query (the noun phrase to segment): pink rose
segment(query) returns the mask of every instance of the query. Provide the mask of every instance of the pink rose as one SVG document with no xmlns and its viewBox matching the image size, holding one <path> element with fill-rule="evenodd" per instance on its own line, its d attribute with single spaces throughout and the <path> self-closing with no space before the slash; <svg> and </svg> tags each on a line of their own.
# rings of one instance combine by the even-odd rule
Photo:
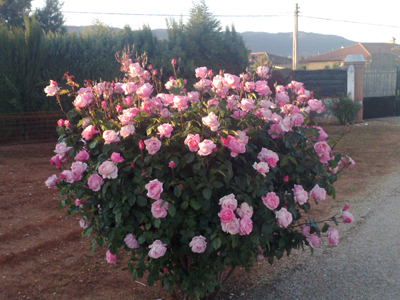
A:
<svg viewBox="0 0 400 300">
<path fill-rule="evenodd" d="M 149 257 L 156 259 L 163 256 L 166 252 L 167 248 L 165 246 L 168 244 L 164 244 L 160 241 L 162 240 L 155 240 L 152 245 L 149 246 L 150 250 L 151 249 L 148 254 Z"/>
<path fill-rule="evenodd" d="M 110 160 L 115 163 L 119 163 L 124 161 L 123 157 L 119 154 L 121 153 L 113 152 L 111 156 Z"/>
<path fill-rule="evenodd" d="M 109 249 L 108 251 L 107 249 L 106 256 L 106 260 L 108 263 L 115 264 L 116 262 L 116 254 L 112 254 Z"/>
<path fill-rule="evenodd" d="M 290 225 L 293 219 L 292 214 L 289 212 L 288 212 L 286 208 L 282 207 L 279 211 L 275 212 L 279 227 L 285 228 Z"/>
<path fill-rule="evenodd" d="M 125 138 L 131 135 L 133 135 L 134 132 L 135 134 L 135 126 L 133 124 L 129 124 L 127 125 L 122 127 L 119 133 L 121 136 Z"/>
<path fill-rule="evenodd" d="M 243 111 L 248 112 L 253 110 L 257 108 L 256 107 L 254 103 L 254 100 L 244 98 L 241 100 L 240 107 Z"/>
<path fill-rule="evenodd" d="M 237 89 L 241 88 L 240 87 L 240 78 L 234 75 L 228 74 L 230 73 L 226 73 L 225 72 L 224 77 L 226 84 L 228 84 L 230 88 Z"/>
<path fill-rule="evenodd" d="M 160 117 L 163 118 L 169 118 L 173 115 L 172 114 L 167 108 L 164 108 L 160 110 Z"/>
<path fill-rule="evenodd" d="M 285 103 L 289 103 L 290 101 L 290 100 L 289 96 L 285 93 L 277 93 L 275 97 L 275 103 L 281 103 L 281 102 Z"/>
<path fill-rule="evenodd" d="M 91 174 L 88 179 L 88 185 L 91 190 L 95 191 L 95 192 L 100 190 L 102 185 L 104 184 L 104 182 L 102 178 L 97 174 Z"/>
<path fill-rule="evenodd" d="M 204 141 L 198 144 L 199 148 L 197 154 L 201 156 L 206 156 L 212 153 L 217 146 L 215 144 L 212 140 L 206 139 Z"/>
<path fill-rule="evenodd" d="M 308 100 L 308 105 L 311 111 L 315 111 L 317 113 L 321 113 L 326 110 L 323 104 L 320 100 L 312 99 L 310 100 Z"/>
<path fill-rule="evenodd" d="M 118 169 L 114 163 L 110 161 L 105 161 L 100 165 L 98 169 L 98 173 L 104 178 L 114 179 L 117 178 L 118 174 Z"/>
<path fill-rule="evenodd" d="M 184 144 L 188 146 L 190 151 L 193 152 L 197 152 L 199 148 L 200 138 L 199 134 L 194 135 L 192 134 L 188 134 L 184 142 Z"/>
<path fill-rule="evenodd" d="M 253 215 L 253 207 L 250 206 L 247 202 L 243 202 L 240 207 L 236 209 L 236 213 L 238 214 L 240 218 L 251 218 Z"/>
<path fill-rule="evenodd" d="M 58 90 L 60 90 L 56 81 L 50 80 L 50 85 L 45 88 L 44 91 L 45 92 L 47 97 L 50 96 L 55 96 Z"/>
<path fill-rule="evenodd" d="M 356 165 L 355 164 L 354 160 L 350 158 L 350 157 L 346 155 L 347 156 L 344 156 L 341 158 L 341 162 L 347 166 L 347 167 L 352 168 Z"/>
<path fill-rule="evenodd" d="M 304 121 L 304 117 L 303 114 L 299 113 L 297 113 L 290 116 L 291 127 L 296 126 L 300 126 L 302 125 Z"/>
<path fill-rule="evenodd" d="M 79 151 L 75 157 L 76 162 L 77 161 L 81 161 L 82 162 L 88 160 L 90 158 L 89 153 L 85 150 L 87 149 L 82 149 L 80 152 Z"/>
<path fill-rule="evenodd" d="M 194 91 L 195 92 L 189 92 L 187 95 L 188 101 L 191 102 L 199 102 L 199 93 Z"/>
<path fill-rule="evenodd" d="M 55 186 L 56 185 L 59 178 L 58 177 L 56 174 L 54 174 L 48 178 L 45 182 L 45 185 L 49 188 L 51 188 Z"/>
<path fill-rule="evenodd" d="M 103 132 L 103 137 L 105 141 L 105 144 L 111 144 L 109 143 L 119 142 L 120 140 L 118 136 L 118 132 L 111 130 L 107 130 Z"/>
<path fill-rule="evenodd" d="M 275 168 L 279 159 L 279 155 L 274 152 L 265 148 L 262 148 L 260 153 L 257 156 L 258 159 L 262 162 L 267 162 L 270 167 Z"/>
<path fill-rule="evenodd" d="M 64 121 L 65 120 L 61 119 L 57 121 L 57 125 L 60 127 L 64 126 Z"/>
<path fill-rule="evenodd" d="M 134 100 L 133 97 L 129 96 L 126 96 L 128 97 L 122 99 L 124 104 L 124 105 L 128 106 L 132 106 L 134 104 Z"/>
<path fill-rule="evenodd" d="M 142 73 L 143 72 L 143 68 L 137 63 L 133 63 L 129 65 L 129 75 L 134 78 L 140 76 Z"/>
<path fill-rule="evenodd" d="M 81 176 L 86 169 L 88 164 L 77 161 L 79 162 L 76 162 L 72 163 L 71 167 L 71 171 L 74 173 L 75 177 L 75 181 L 80 181 L 82 176 Z"/>
<path fill-rule="evenodd" d="M 268 163 L 264 162 L 262 162 L 258 163 L 254 162 L 253 167 L 258 172 L 264 177 L 266 177 L 266 173 L 270 172 L 269 171 L 269 168 Z"/>
<path fill-rule="evenodd" d="M 331 149 L 326 141 L 323 141 L 315 143 L 314 148 L 315 151 L 318 156 L 321 163 L 327 163 L 328 160 L 330 160 L 331 154 Z"/>
<path fill-rule="evenodd" d="M 231 155 L 232 157 L 236 157 L 239 153 L 245 153 L 246 151 L 246 141 L 243 140 L 238 137 L 234 137 L 229 140 L 229 145 L 228 147 L 231 151 Z"/>
<path fill-rule="evenodd" d="M 137 90 L 137 87 L 135 82 L 130 82 L 126 83 L 122 85 L 122 89 L 124 90 L 126 95 L 133 93 Z"/>
<path fill-rule="evenodd" d="M 245 85 L 245 91 L 250 92 L 254 90 L 255 88 L 255 83 L 253 82 L 246 82 Z"/>
<path fill-rule="evenodd" d="M 279 205 L 280 201 L 279 197 L 274 193 L 276 192 L 270 192 L 265 195 L 266 196 L 261 196 L 261 198 L 263 202 L 264 205 L 266 206 L 271 210 L 272 210 L 276 209 Z"/>
<path fill-rule="evenodd" d="M 151 207 L 151 211 L 154 218 L 165 218 L 167 215 L 168 205 L 169 203 L 161 199 L 159 199 L 152 203 Z M 163 201 L 165 203 L 162 205 Z"/>
<path fill-rule="evenodd" d="M 354 217 L 350 212 L 346 211 L 341 211 L 341 216 L 344 223 L 349 223 L 353 222 L 354 218 Z"/>
<path fill-rule="evenodd" d="M 124 241 L 127 247 L 131 249 L 135 249 L 139 248 L 139 246 L 138 242 L 135 237 L 131 234 L 127 234 L 125 238 L 124 237 Z"/>
<path fill-rule="evenodd" d="M 76 177 L 75 178 L 75 174 L 72 171 L 68 170 L 64 170 L 60 175 L 60 179 L 61 178 L 67 182 L 69 183 L 73 183 L 74 182 Z"/>
<path fill-rule="evenodd" d="M 78 94 L 78 95 L 73 102 L 73 104 L 77 110 L 78 110 L 85 107 L 89 104 L 88 99 L 84 94 Z"/>
<path fill-rule="evenodd" d="M 153 87 L 152 85 L 148 83 L 145 83 L 139 87 L 136 91 L 136 94 L 141 98 L 146 98 L 150 96 L 153 91 Z"/>
<path fill-rule="evenodd" d="M 311 228 L 309 226 L 305 225 L 302 227 L 302 235 L 306 237 L 308 236 Z"/>
<path fill-rule="evenodd" d="M 190 241 L 189 245 L 191 248 L 192 252 L 197 253 L 203 253 L 206 249 L 207 244 L 206 239 L 206 238 L 200 235 L 192 238 L 191 243 Z"/>
<path fill-rule="evenodd" d="M 61 167 L 61 163 L 63 163 L 67 161 L 69 159 L 66 157 L 62 157 L 60 158 L 58 154 L 54 156 L 50 159 L 50 164 L 54 164 L 59 170 Z"/>
<path fill-rule="evenodd" d="M 239 119 L 243 117 L 247 114 L 245 111 L 237 110 L 232 114 L 232 118 L 237 119 Z"/>
<path fill-rule="evenodd" d="M 328 236 L 329 244 L 336 245 L 338 244 L 339 236 L 339 231 L 336 229 L 332 227 L 330 227 L 328 231 Z"/>
<path fill-rule="evenodd" d="M 81 200 L 77 198 L 75 201 L 75 205 L 78 206 L 79 206 L 83 203 L 82 202 Z"/>
<path fill-rule="evenodd" d="M 239 225 L 240 225 L 239 232 L 240 235 L 247 235 L 251 233 L 252 229 L 252 220 L 246 216 L 240 220 Z"/>
<path fill-rule="evenodd" d="M 232 221 L 225 223 L 221 223 L 222 229 L 223 231 L 232 235 L 236 234 L 240 232 L 240 223 L 238 219 L 237 218 L 233 218 Z"/>
<path fill-rule="evenodd" d="M 82 137 L 86 139 L 86 140 L 90 140 L 94 134 L 96 134 L 100 132 L 98 131 L 97 131 L 93 125 L 90 125 L 86 127 L 82 132 Z"/>
<path fill-rule="evenodd" d="M 168 138 L 170 138 L 173 130 L 173 126 L 170 124 L 163 124 L 159 126 L 158 125 L 157 131 L 158 129 L 158 133 L 156 134 L 160 135 L 159 137 L 160 139 L 164 136 Z"/>
<path fill-rule="evenodd" d="M 182 111 L 188 108 L 187 102 L 188 100 L 189 99 L 185 96 L 175 96 L 173 99 L 173 108 L 178 109 L 178 111 Z"/>
<path fill-rule="evenodd" d="M 310 247 L 315 248 L 319 246 L 321 240 L 319 236 L 318 236 L 316 232 L 314 232 L 310 237 L 306 238 L 306 241 L 309 243 Z"/>
<path fill-rule="evenodd" d="M 297 185 L 295 184 L 293 189 L 292 190 L 294 194 L 294 196 L 295 202 L 300 204 L 301 205 L 302 205 L 306 203 L 308 199 L 308 195 L 307 193 L 301 185 Z"/>
<path fill-rule="evenodd" d="M 318 201 L 325 200 L 326 196 L 326 190 L 324 188 L 320 188 L 318 184 L 316 184 L 314 188 L 311 190 L 309 195 L 310 197 L 314 197 L 316 201 Z"/>
<path fill-rule="evenodd" d="M 158 151 L 161 147 L 162 144 L 160 140 L 159 140 L 155 137 L 153 137 L 149 139 L 144 141 L 145 146 L 146 144 L 146 149 L 150 155 L 153 155 L 158 152 Z"/>
<path fill-rule="evenodd" d="M 291 119 L 290 117 L 286 117 L 281 120 L 280 119 L 279 125 L 280 127 L 283 132 L 287 132 L 291 131 Z"/>
<path fill-rule="evenodd" d="M 221 205 L 221 208 L 228 208 L 232 210 L 233 212 L 237 207 L 237 201 L 234 194 L 230 194 L 230 195 L 225 196 L 220 199 L 219 201 L 219 205 Z"/>
<path fill-rule="evenodd" d="M 256 71 L 256 72 L 259 76 L 263 78 L 267 77 L 269 70 L 269 68 L 265 66 L 259 66 Z"/>
<path fill-rule="evenodd" d="M 221 210 L 218 214 L 218 215 L 220 218 L 221 223 L 227 223 L 231 221 L 235 218 L 235 214 L 234 214 L 233 210 L 227 207 L 225 207 L 221 209 Z"/>
<path fill-rule="evenodd" d="M 65 155 L 67 153 L 74 148 L 72 147 L 67 147 L 66 143 L 64 142 L 57 144 L 54 151 L 59 157 L 59 159 L 62 159 Z"/>
<path fill-rule="evenodd" d="M 313 128 L 317 129 L 319 133 L 319 137 L 315 139 L 319 142 L 324 141 L 325 141 L 328 136 L 328 135 L 321 127 L 317 126 L 313 126 Z"/>
<path fill-rule="evenodd" d="M 155 179 L 146 184 L 145 187 L 148 192 L 147 191 L 147 196 L 152 199 L 157 200 L 159 199 L 161 194 L 163 191 L 163 183 L 159 181 L 156 179 Z"/>
<path fill-rule="evenodd" d="M 175 168 L 175 164 L 174 161 L 170 161 L 169 165 L 168 165 L 171 169 Z"/>
<path fill-rule="evenodd" d="M 268 134 L 270 134 L 270 136 L 274 139 L 279 138 L 282 132 L 282 131 L 281 127 L 277 124 L 272 124 L 269 130 L 268 129 Z"/>
<path fill-rule="evenodd" d="M 196 78 L 199 78 L 204 79 L 206 76 L 208 71 L 206 67 L 200 67 L 195 69 L 195 74 Z"/>
<path fill-rule="evenodd" d="M 211 131 L 217 131 L 220 124 L 214 112 L 210 112 L 208 116 L 202 118 L 202 122 L 205 126 L 210 127 Z"/>
<path fill-rule="evenodd" d="M 85 229 L 89 227 L 89 225 L 87 221 L 88 220 L 82 219 L 80 219 L 79 222 L 80 227 L 83 229 Z"/>
</svg>

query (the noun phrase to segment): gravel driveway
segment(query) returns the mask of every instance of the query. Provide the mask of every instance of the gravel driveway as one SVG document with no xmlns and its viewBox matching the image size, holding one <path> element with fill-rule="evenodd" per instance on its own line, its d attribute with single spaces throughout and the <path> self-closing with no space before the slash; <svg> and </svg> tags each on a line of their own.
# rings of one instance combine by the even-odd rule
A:
<svg viewBox="0 0 400 300">
<path fill-rule="evenodd" d="M 338 227 L 341 235 L 338 246 L 329 246 L 324 237 L 325 242 L 311 257 L 309 251 L 298 253 L 292 258 L 286 258 L 281 272 L 272 278 L 260 279 L 260 285 L 247 291 L 240 299 L 362 299 L 400 299 L 400 171 L 381 179 L 372 186 L 359 188 L 370 189 L 369 196 L 352 205 L 350 211 L 355 215 L 355 222 L 346 225 L 342 224 Z"/>
</svg>

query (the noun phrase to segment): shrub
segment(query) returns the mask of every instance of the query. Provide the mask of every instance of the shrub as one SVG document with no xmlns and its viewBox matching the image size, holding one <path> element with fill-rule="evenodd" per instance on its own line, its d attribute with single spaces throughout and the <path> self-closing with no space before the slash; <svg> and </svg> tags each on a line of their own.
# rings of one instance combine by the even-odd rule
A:
<svg viewBox="0 0 400 300">
<path fill-rule="evenodd" d="M 332 102 L 331 107 L 334 116 L 337 118 L 341 125 L 344 125 L 348 124 L 353 123 L 357 115 L 357 114 L 361 108 L 359 104 L 345 96 L 341 96 L 339 99 Z"/>
<path fill-rule="evenodd" d="M 58 209 L 68 205 L 67 215 L 80 215 L 84 236 L 91 237 L 91 252 L 96 244 L 107 247 L 106 260 L 115 264 L 117 251 L 128 251 L 132 254 L 128 266 L 133 277 L 142 277 L 147 270 L 147 281 L 150 286 L 157 280 L 170 292 L 177 286 L 188 296 L 211 297 L 223 287 L 222 274 L 226 267 L 243 266 L 248 272 L 255 260 L 268 259 L 269 263 L 305 246 L 318 247 L 322 235 L 327 235 L 330 243 L 337 244 L 338 232 L 325 221 L 320 228 L 318 220 L 301 218 L 311 209 L 311 200 L 324 201 L 327 195 L 335 196 L 334 184 L 344 166 L 355 166 L 349 157 L 331 153 L 333 142 L 320 127 L 307 127 L 308 112 L 323 110 L 320 100 L 312 99 L 301 83 L 293 82 L 286 86 L 277 86 L 275 99 L 270 98 L 271 92 L 265 79 L 268 75 L 268 69 L 260 66 L 254 74 L 242 74 L 238 77 L 227 73 L 214 76 L 206 67 L 196 68 L 196 92 L 187 92 L 184 79 L 171 78 L 165 85 L 170 94 L 159 94 L 160 84 L 155 69 L 145 71 L 145 59 L 134 63 L 124 54 L 121 60 L 122 70 L 126 72 L 124 82 L 89 83 L 75 92 L 76 85 L 70 76 L 66 76 L 69 89 L 60 89 L 54 80 L 46 89 L 47 95 L 73 94 L 75 108 L 68 112 L 68 120 L 60 120 L 57 127 L 60 137 L 51 162 L 63 170 L 58 176 L 54 174 L 45 182 L 48 187 L 58 186 L 62 199 Z M 351 223 L 352 217 L 346 209 L 342 214 L 343 221 Z M 337 219 L 333 216 L 329 221 L 337 224 Z"/>
</svg>

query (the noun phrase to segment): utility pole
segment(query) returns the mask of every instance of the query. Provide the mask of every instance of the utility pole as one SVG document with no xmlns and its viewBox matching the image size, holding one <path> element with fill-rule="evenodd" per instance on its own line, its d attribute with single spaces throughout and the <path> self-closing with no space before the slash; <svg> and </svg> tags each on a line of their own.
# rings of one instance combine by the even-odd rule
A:
<svg viewBox="0 0 400 300">
<path fill-rule="evenodd" d="M 298 16 L 299 10 L 298 3 L 295 4 L 294 19 L 294 23 L 293 42 L 293 47 L 292 64 L 292 68 L 293 70 L 297 70 L 298 66 L 297 58 L 298 56 L 298 46 L 297 42 L 298 24 Z"/>
</svg>

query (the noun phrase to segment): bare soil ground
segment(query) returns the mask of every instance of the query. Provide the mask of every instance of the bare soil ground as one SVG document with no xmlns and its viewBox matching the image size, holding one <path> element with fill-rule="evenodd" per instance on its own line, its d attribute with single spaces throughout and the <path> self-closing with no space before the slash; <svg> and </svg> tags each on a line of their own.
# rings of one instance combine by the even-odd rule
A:
<svg viewBox="0 0 400 300">
<path fill-rule="evenodd" d="M 126 267 L 127 255 L 119 254 L 116 266 L 105 262 L 105 249 L 97 248 L 92 256 L 89 252 L 89 244 L 87 238 L 81 238 L 81 230 L 76 219 L 69 219 L 65 222 L 65 210 L 60 212 L 56 208 L 59 202 L 57 189 L 47 189 L 43 182 L 58 170 L 47 162 L 53 154 L 54 143 L 40 143 L 36 144 L 10 145 L 0 145 L 0 299 L 172 299 L 157 283 L 152 287 L 147 286 L 145 279 L 132 280 Z M 355 125 L 352 132 L 341 139 L 334 151 L 350 155 L 356 162 L 356 167 L 345 171 L 340 181 L 336 184 L 337 196 L 336 200 L 330 199 L 313 208 L 315 215 L 330 216 L 346 204 L 350 205 L 362 201 L 375 179 L 392 172 L 400 165 L 400 124 L 383 122 L 365 122 Z M 258 283 L 272 274 L 285 271 L 281 262 L 271 267 L 266 261 L 256 263 L 250 274 L 238 268 L 227 284 L 227 291 L 221 294 L 221 298 L 227 299 L 239 296 Z M 325 130 L 332 136 L 340 135 L 341 128 L 337 126 L 325 126 Z"/>
</svg>

